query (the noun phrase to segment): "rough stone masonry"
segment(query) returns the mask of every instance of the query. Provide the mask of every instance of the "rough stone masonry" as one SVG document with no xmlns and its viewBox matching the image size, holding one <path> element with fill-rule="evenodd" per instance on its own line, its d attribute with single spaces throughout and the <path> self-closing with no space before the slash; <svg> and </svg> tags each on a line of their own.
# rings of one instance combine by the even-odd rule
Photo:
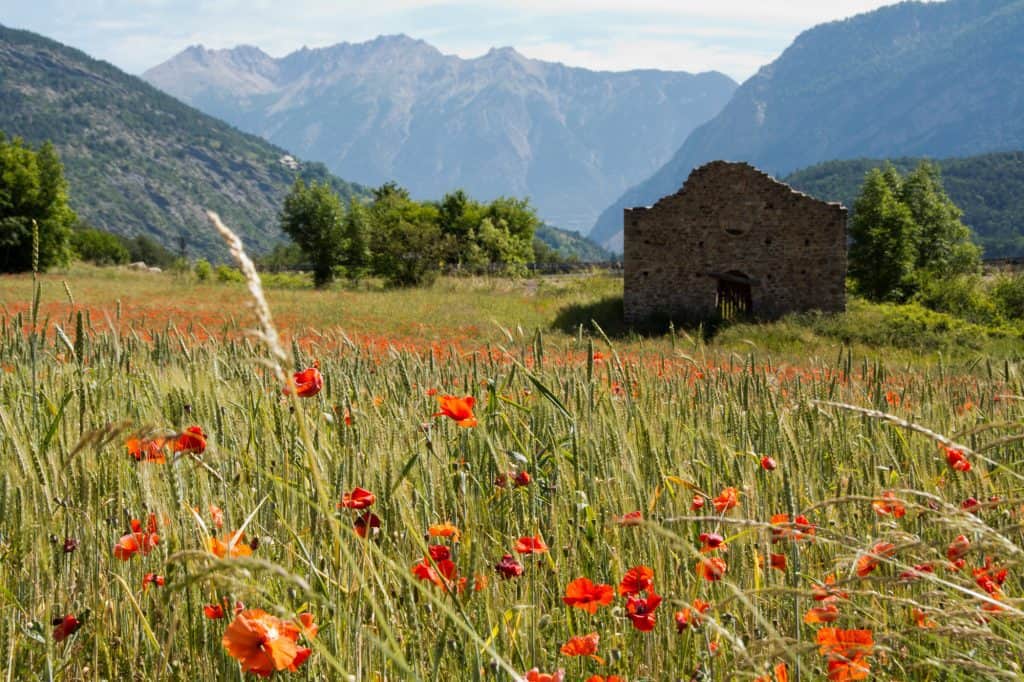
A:
<svg viewBox="0 0 1024 682">
<path fill-rule="evenodd" d="M 844 311 L 847 264 L 846 209 L 839 204 L 820 201 L 796 191 L 748 164 L 715 161 L 694 170 L 678 193 L 660 199 L 654 206 L 628 209 L 624 211 L 624 308 L 627 323 L 638 323 L 651 318 L 687 320 L 746 314 L 765 320 L 794 311 Z"/>
</svg>

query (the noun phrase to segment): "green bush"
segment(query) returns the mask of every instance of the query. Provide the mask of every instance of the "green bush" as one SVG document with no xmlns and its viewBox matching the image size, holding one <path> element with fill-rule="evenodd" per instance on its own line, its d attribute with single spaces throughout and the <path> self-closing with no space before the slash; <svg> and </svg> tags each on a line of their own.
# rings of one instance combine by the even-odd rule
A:
<svg viewBox="0 0 1024 682">
<path fill-rule="evenodd" d="M 914 300 L 925 307 L 937 312 L 946 313 L 973 323 L 987 325 L 999 325 L 1004 321 L 999 309 L 984 285 L 982 278 L 977 275 L 963 275 L 946 279 L 927 279 L 921 283 L 920 288 Z"/>
<path fill-rule="evenodd" d="M 205 282 L 209 280 L 213 273 L 212 265 L 205 259 L 199 259 L 194 266 L 194 272 L 198 281 Z"/>
<path fill-rule="evenodd" d="M 990 284 L 989 291 L 994 304 L 1002 315 L 1009 320 L 1024 321 L 1024 273 L 1007 274 L 1003 273 L 994 277 Z"/>
<path fill-rule="evenodd" d="M 245 278 L 241 271 L 224 264 L 217 265 L 216 272 L 217 281 L 224 283 L 245 283 Z"/>
<path fill-rule="evenodd" d="M 85 227 L 73 232 L 71 238 L 72 247 L 79 259 L 101 266 L 125 264 L 129 262 L 130 254 L 118 237 L 110 233 L 93 228 Z"/>
</svg>

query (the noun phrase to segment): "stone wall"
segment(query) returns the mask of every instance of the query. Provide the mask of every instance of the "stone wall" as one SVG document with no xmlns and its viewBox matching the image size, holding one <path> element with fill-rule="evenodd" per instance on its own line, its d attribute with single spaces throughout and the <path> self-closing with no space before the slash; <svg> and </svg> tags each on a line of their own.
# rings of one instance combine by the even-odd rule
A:
<svg viewBox="0 0 1024 682">
<path fill-rule="evenodd" d="M 795 191 L 748 164 L 716 161 L 695 170 L 678 193 L 664 198 L 651 207 L 626 209 L 624 219 L 625 317 L 632 324 L 658 315 L 680 320 L 715 316 L 720 276 L 749 278 L 753 316 L 767 320 L 795 310 L 841 311 L 845 309 L 846 245 L 846 209 L 839 204 L 822 202 Z"/>
</svg>

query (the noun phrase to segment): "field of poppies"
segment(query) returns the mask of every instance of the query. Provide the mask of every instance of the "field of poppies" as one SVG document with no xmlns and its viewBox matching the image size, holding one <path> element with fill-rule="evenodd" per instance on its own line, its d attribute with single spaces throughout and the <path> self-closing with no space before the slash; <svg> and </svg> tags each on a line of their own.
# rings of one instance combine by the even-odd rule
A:
<svg viewBox="0 0 1024 682">
<path fill-rule="evenodd" d="M 300 680 L 937 680 L 1020 679 L 1024 642 L 1021 560 L 1024 549 L 1024 384 L 1015 358 L 889 359 L 833 346 L 827 353 L 770 355 L 753 343 L 725 349 L 681 332 L 649 340 L 552 330 L 551 321 L 569 297 L 583 307 L 608 289 L 538 292 L 477 283 L 420 293 L 270 293 L 277 329 L 243 305 L 248 295 L 237 285 L 177 286 L 170 276 L 120 286 L 91 273 L 81 277 L 5 278 L 0 284 L 0 664 L 6 680 L 226 680 L 261 676 Z"/>
</svg>

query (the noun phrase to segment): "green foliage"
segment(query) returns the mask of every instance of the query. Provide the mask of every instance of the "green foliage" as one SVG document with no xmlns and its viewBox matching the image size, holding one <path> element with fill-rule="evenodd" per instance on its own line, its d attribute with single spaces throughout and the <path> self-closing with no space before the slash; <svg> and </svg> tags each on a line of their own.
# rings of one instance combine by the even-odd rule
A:
<svg viewBox="0 0 1024 682">
<path fill-rule="evenodd" d="M 352 199 L 345 217 L 344 232 L 343 263 L 347 277 L 351 280 L 357 281 L 369 271 L 371 259 L 369 240 L 370 223 L 367 209 L 358 199 Z"/>
<path fill-rule="evenodd" d="M 1024 273 L 999 273 L 990 280 L 989 291 L 995 305 L 1004 317 L 1011 320 L 1024 321 Z"/>
<path fill-rule="evenodd" d="M 941 170 L 942 182 L 950 200 L 963 210 L 962 220 L 973 232 L 986 258 L 1006 257 L 1024 255 L 1024 152 L 1002 152 L 969 157 L 944 159 L 930 163 Z M 901 158 L 889 160 L 860 159 L 825 162 L 786 176 L 785 181 L 797 189 L 824 200 L 838 201 L 852 207 L 869 170 L 891 163 L 900 173 L 909 173 L 923 161 L 915 158 Z"/>
<path fill-rule="evenodd" d="M 53 146 L 48 141 L 35 150 L 18 138 L 9 141 L 0 132 L 0 272 L 18 272 L 31 270 L 33 266 L 33 225 L 38 225 L 38 266 L 40 270 L 67 264 L 71 257 L 71 228 L 78 218 L 69 206 L 62 165 Z"/>
<path fill-rule="evenodd" d="M 111 233 L 85 226 L 77 229 L 72 233 L 71 242 L 75 253 L 79 259 L 101 266 L 110 265 L 121 265 L 129 262 L 130 256 L 128 250 L 120 239 Z"/>
<path fill-rule="evenodd" d="M 606 262 L 613 259 L 612 254 L 598 244 L 576 232 L 561 229 L 542 223 L 538 227 L 534 235 L 534 262 L 543 263 L 568 262 L 580 262 L 587 263 Z"/>
<path fill-rule="evenodd" d="M 216 267 L 215 272 L 217 280 L 222 283 L 244 283 L 246 280 L 242 272 L 238 269 L 225 264 L 221 264 Z"/>
<path fill-rule="evenodd" d="M 314 182 L 308 186 L 302 179 L 297 179 L 285 200 L 280 219 L 281 229 L 292 238 L 312 264 L 315 286 L 324 287 L 333 280 L 336 268 L 344 255 L 345 245 L 344 223 L 345 211 L 340 199 L 326 183 Z"/>
<path fill-rule="evenodd" d="M 444 250 L 441 231 L 438 225 L 438 208 L 428 204 L 420 204 L 410 199 L 407 192 L 394 190 L 386 186 L 378 192 L 369 212 L 373 226 L 370 244 L 373 271 L 394 286 L 411 286 L 431 283 L 440 272 L 441 257 Z"/>
<path fill-rule="evenodd" d="M 198 259 L 194 266 L 194 273 L 198 281 L 205 282 L 211 278 L 213 271 L 211 264 L 205 259 Z"/>
<path fill-rule="evenodd" d="M 850 230 L 849 272 L 858 292 L 872 300 L 905 302 L 918 290 L 937 280 L 943 281 L 980 271 L 980 250 L 971 240 L 971 232 L 960 220 L 961 213 L 944 192 L 938 168 L 931 163 L 923 162 L 903 179 L 892 164 L 870 170 L 855 204 Z"/>
<path fill-rule="evenodd" d="M 257 266 L 261 271 L 273 273 L 308 268 L 308 260 L 299 245 L 293 242 L 276 244 L 270 252 L 254 259 Z"/>
<path fill-rule="evenodd" d="M 143 262 L 150 266 L 165 268 L 171 267 L 176 259 L 176 255 L 171 251 L 163 246 L 153 238 L 147 235 L 137 235 L 131 238 L 121 237 L 122 242 L 129 252 L 130 262 Z"/>
<path fill-rule="evenodd" d="M 947 278 L 924 279 L 914 301 L 932 310 L 949 314 L 973 323 L 985 325 L 999 325 L 1005 322 L 999 306 L 992 296 L 987 291 L 981 276 L 968 274 Z"/>
<path fill-rule="evenodd" d="M 855 214 L 850 227 L 851 245 L 849 253 L 849 273 L 855 284 L 858 292 L 872 300 L 905 301 L 912 292 L 915 256 L 914 246 L 917 240 L 917 229 L 909 209 L 899 201 L 892 187 L 892 178 L 876 169 L 869 172 L 860 196 L 855 205 Z"/>
</svg>

